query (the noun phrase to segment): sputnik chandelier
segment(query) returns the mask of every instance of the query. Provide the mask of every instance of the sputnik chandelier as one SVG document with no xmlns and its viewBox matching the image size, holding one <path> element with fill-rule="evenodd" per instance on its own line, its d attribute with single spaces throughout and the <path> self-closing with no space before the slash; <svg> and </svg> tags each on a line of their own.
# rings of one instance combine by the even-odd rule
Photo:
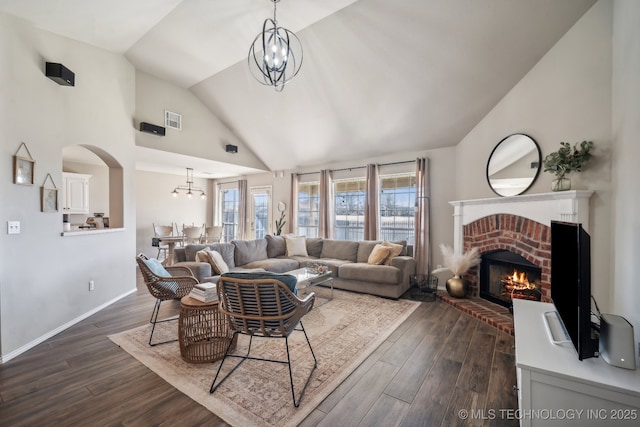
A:
<svg viewBox="0 0 640 427">
<path fill-rule="evenodd" d="M 294 33 L 282 27 L 278 27 L 276 16 L 276 4 L 281 0 L 272 0 L 274 7 L 273 19 L 267 18 L 264 22 L 262 32 L 256 36 L 249 50 L 248 62 L 251 73 L 261 84 L 274 87 L 276 91 L 282 91 L 286 82 L 296 76 L 302 64 L 303 54 L 301 42 Z"/>
<path fill-rule="evenodd" d="M 200 188 L 193 185 L 194 181 L 193 180 L 193 168 L 186 168 L 187 172 L 187 178 L 186 185 L 177 186 L 171 193 L 173 197 L 177 197 L 179 193 L 178 189 L 182 191 L 187 191 L 186 195 L 190 200 L 192 197 L 194 192 L 201 192 L 200 196 L 202 200 L 206 199 L 206 195 L 204 191 Z"/>
</svg>

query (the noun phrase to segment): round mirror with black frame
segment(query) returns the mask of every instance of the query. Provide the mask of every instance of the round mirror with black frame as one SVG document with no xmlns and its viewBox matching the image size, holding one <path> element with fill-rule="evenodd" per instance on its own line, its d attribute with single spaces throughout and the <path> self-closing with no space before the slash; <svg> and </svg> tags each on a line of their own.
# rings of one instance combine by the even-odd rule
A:
<svg viewBox="0 0 640 427">
<path fill-rule="evenodd" d="M 493 150 L 488 160 L 486 173 L 489 186 L 499 196 L 513 196 L 521 194 L 531 187 L 539 174 L 541 166 L 541 151 L 536 141 L 528 135 L 522 134 L 512 134 L 500 141 Z"/>
</svg>

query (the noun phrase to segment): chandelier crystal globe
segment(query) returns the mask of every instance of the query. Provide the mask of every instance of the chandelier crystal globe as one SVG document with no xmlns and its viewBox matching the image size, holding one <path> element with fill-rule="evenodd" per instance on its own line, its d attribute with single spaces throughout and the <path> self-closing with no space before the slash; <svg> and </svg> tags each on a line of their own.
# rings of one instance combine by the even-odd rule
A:
<svg viewBox="0 0 640 427">
<path fill-rule="evenodd" d="M 271 0 L 274 5 L 273 19 L 267 18 L 264 22 L 262 32 L 257 35 L 250 48 L 248 58 L 249 69 L 256 80 L 262 84 L 274 87 L 276 91 L 282 91 L 286 82 L 290 80 L 297 75 L 301 67 L 303 56 L 303 52 L 301 42 L 293 32 L 278 26 L 276 16 L 276 4 L 281 0 Z"/>
</svg>

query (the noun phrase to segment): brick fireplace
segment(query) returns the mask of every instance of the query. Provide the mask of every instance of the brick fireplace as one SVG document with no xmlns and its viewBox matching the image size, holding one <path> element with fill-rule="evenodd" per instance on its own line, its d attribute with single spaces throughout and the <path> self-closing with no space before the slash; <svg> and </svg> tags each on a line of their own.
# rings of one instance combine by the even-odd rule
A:
<svg viewBox="0 0 640 427">
<path fill-rule="evenodd" d="M 505 250 L 519 255 L 542 270 L 540 283 L 541 287 L 542 301 L 550 302 L 550 261 L 551 257 L 550 246 L 550 226 L 538 222 L 530 219 L 511 214 L 494 214 L 479 219 L 463 226 L 463 251 L 467 251 L 474 247 L 478 247 L 481 255 L 499 250 Z M 475 297 L 479 296 L 479 283 L 480 279 L 479 268 L 477 267 L 468 272 L 465 277 L 471 283 L 471 296 Z"/>
<path fill-rule="evenodd" d="M 560 192 L 449 202 L 454 208 L 454 252 L 458 254 L 477 246 L 483 255 L 503 250 L 516 254 L 540 269 L 540 292 L 543 301 L 550 301 L 550 224 L 552 220 L 582 223 L 585 229 L 589 230 L 589 200 L 593 192 L 589 191 L 574 190 Z M 508 333 L 512 333 L 512 320 L 506 308 L 483 299 L 479 298 L 480 268 L 476 267 L 469 271 L 464 277 L 471 282 L 471 294 L 468 298 L 460 299 L 451 298 L 445 293 L 440 293 L 441 299 L 486 322 Z"/>
</svg>

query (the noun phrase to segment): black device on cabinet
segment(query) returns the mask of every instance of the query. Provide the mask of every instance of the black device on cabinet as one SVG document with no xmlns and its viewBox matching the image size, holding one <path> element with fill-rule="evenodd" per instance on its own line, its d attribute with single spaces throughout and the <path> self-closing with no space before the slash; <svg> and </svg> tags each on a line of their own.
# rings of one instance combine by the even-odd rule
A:
<svg viewBox="0 0 640 427">
<path fill-rule="evenodd" d="M 155 125 L 145 122 L 141 122 L 140 125 L 140 131 L 154 134 L 160 136 L 165 136 L 166 130 L 164 127 L 159 126 Z"/>
<path fill-rule="evenodd" d="M 225 147 L 226 152 L 231 153 L 237 153 L 238 151 L 238 147 L 235 145 L 227 144 Z"/>
<path fill-rule="evenodd" d="M 598 348 L 599 342 L 597 334 L 592 326 L 591 313 L 590 236 L 579 223 L 551 221 L 551 298 L 566 330 L 578 354 L 579 360 L 598 356 Z"/>
<path fill-rule="evenodd" d="M 45 69 L 45 75 L 49 78 L 61 85 L 68 86 L 75 86 L 75 74 L 70 70 L 60 63 L 56 63 L 46 62 Z"/>
</svg>

